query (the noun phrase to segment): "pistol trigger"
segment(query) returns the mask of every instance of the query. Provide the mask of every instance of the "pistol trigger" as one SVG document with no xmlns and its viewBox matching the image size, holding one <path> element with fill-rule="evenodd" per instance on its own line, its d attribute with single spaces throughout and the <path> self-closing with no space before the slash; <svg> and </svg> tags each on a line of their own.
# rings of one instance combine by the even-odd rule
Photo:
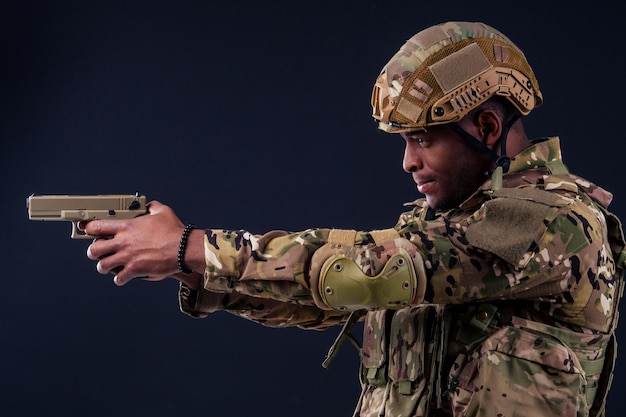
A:
<svg viewBox="0 0 626 417">
<path fill-rule="evenodd" d="M 74 239 L 86 239 L 93 238 L 93 236 L 91 236 L 86 233 L 81 233 L 78 228 L 78 225 L 79 221 L 74 221 L 76 222 L 72 222 L 72 227 L 71 238 Z"/>
</svg>

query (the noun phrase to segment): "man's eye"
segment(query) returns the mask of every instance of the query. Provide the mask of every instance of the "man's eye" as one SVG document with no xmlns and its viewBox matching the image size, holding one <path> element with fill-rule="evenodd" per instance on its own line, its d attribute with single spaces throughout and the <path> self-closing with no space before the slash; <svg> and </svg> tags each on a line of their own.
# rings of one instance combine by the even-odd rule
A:
<svg viewBox="0 0 626 417">
<path fill-rule="evenodd" d="M 417 133 L 408 134 L 404 136 L 405 140 L 409 141 L 416 144 L 421 147 L 427 147 L 429 143 L 427 139 L 420 133 L 424 133 L 422 132 L 419 133 L 415 132 Z"/>
</svg>

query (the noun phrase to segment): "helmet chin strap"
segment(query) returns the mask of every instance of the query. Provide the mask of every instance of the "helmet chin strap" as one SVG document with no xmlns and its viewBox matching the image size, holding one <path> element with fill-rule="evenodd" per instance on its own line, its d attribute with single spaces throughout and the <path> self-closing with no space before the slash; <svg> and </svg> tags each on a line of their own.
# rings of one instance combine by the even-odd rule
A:
<svg viewBox="0 0 626 417">
<path fill-rule="evenodd" d="M 509 170 L 511 159 L 506 153 L 507 141 L 508 134 L 512 125 L 519 119 L 520 114 L 516 112 L 503 126 L 501 135 L 499 139 L 500 143 L 500 154 L 498 154 L 486 145 L 486 137 L 484 137 L 482 141 L 472 135 L 464 129 L 456 122 L 449 124 L 453 131 L 465 140 L 467 144 L 485 155 L 496 164 L 496 169 L 484 173 L 487 176 L 491 175 L 498 171 L 499 171 L 501 175 Z"/>
</svg>

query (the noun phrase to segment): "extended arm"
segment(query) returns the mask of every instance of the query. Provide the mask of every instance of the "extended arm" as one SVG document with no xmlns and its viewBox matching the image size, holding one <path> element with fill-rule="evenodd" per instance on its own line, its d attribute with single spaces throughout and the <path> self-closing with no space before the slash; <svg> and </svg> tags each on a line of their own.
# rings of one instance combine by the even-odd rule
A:
<svg viewBox="0 0 626 417">
<path fill-rule="evenodd" d="M 394 230 L 397 236 L 376 240 L 376 232 L 335 231 L 328 229 L 313 229 L 297 233 L 274 231 L 259 236 L 243 230 L 193 230 L 184 260 L 187 267 L 196 272 L 191 275 L 180 274 L 176 260 L 179 242 L 184 226 L 171 209 L 155 202 L 150 205 L 148 215 L 129 220 L 113 221 L 94 221 L 84 226 L 89 234 L 114 235 L 111 239 L 99 238 L 88 248 L 88 257 L 98 261 L 98 272 L 116 274 L 115 283 L 122 285 L 134 278 L 157 280 L 172 276 L 184 283 L 187 289 L 198 290 L 201 301 L 207 293 L 235 294 L 240 304 L 244 298 L 269 300 L 264 305 L 275 309 L 277 303 L 313 307 L 316 315 L 318 310 L 342 312 L 343 300 L 330 303 L 323 293 L 336 288 L 325 284 L 336 259 L 347 260 L 359 270 L 356 287 L 342 287 L 345 295 L 360 291 L 357 303 L 347 308 L 395 308 L 386 302 L 395 302 L 374 292 L 388 288 L 383 285 L 372 285 L 368 277 L 380 277 L 389 260 L 402 253 L 405 260 L 414 264 L 414 274 L 406 275 L 410 296 L 403 296 L 395 307 L 420 303 L 457 304 L 484 300 L 521 299 L 537 303 L 537 308 L 553 316 L 590 328 L 602 328 L 613 318 L 607 316 L 614 298 L 612 280 L 614 265 L 609 252 L 602 244 L 606 229 L 601 214 L 590 209 L 587 203 L 570 198 L 548 197 L 547 193 L 532 194 L 523 191 L 502 195 L 486 203 L 472 215 L 445 217 L 424 221 L 419 208 L 403 217 Z M 594 298 L 604 303 L 596 306 L 588 303 Z M 418 264 L 424 259 L 424 271 L 420 274 Z M 599 266 L 597 255 L 607 253 Z M 521 201 L 523 206 L 519 213 L 514 211 Z M 193 315 L 198 304 L 186 312 Z M 230 298 L 221 307 L 228 310 Z"/>
</svg>

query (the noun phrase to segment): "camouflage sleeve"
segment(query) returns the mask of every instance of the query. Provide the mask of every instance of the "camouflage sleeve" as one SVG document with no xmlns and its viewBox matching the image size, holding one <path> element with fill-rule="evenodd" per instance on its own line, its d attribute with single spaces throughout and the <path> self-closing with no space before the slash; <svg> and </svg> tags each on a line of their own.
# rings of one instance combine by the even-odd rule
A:
<svg viewBox="0 0 626 417">
<path fill-rule="evenodd" d="M 434 221 L 425 221 L 418 210 L 404 216 L 398 226 L 401 232 L 410 234 L 412 242 L 418 246 L 425 259 L 428 285 L 424 299 L 427 303 L 445 304 L 508 299 L 522 299 L 534 303 L 536 310 L 572 324 L 606 332 L 612 319 L 612 306 L 615 301 L 615 265 L 606 239 L 607 229 L 604 216 L 585 195 L 576 195 L 575 188 L 563 190 L 559 193 L 530 188 L 500 189 L 474 213 L 440 218 Z"/>
<path fill-rule="evenodd" d="M 326 310 L 321 310 L 313 306 L 294 303 L 287 303 L 265 298 L 260 298 L 248 296 L 235 292 L 223 293 L 225 292 L 195 291 L 181 283 L 179 293 L 179 302 L 182 312 L 196 318 L 204 318 L 210 313 L 223 310 L 241 317 L 269 327 L 284 327 L 295 326 L 306 329 L 322 330 L 329 327 L 343 323 L 347 317 L 345 314 Z"/>
<path fill-rule="evenodd" d="M 313 278 L 314 254 L 323 252 L 320 248 L 330 249 L 326 253 L 332 254 L 337 247 L 346 247 L 347 252 L 354 254 L 356 248 L 372 248 L 366 260 L 362 254 L 362 266 L 371 271 L 380 271 L 388 252 L 380 247 L 374 247 L 376 240 L 373 235 L 379 237 L 388 236 L 385 231 L 358 232 L 353 230 L 343 231 L 332 229 L 312 229 L 297 233 L 274 231 L 259 236 L 242 230 L 210 230 L 205 231 L 205 256 L 206 266 L 202 291 L 192 291 L 182 285 L 179 294 L 181 310 L 188 315 L 200 317 L 217 310 L 225 310 L 269 326 L 280 327 L 289 325 L 310 328 L 322 328 L 344 322 L 349 312 L 338 312 L 321 302 L 317 292 L 317 284 Z M 337 236 L 341 236 L 342 244 L 336 244 Z M 397 238 L 397 232 L 391 228 L 391 235 Z M 394 243 L 390 241 L 382 245 L 393 247 Z"/>
<path fill-rule="evenodd" d="M 401 237 L 409 240 L 423 257 L 426 271 L 426 281 L 418 283 L 420 295 L 413 303 L 457 304 L 484 300 L 521 299 L 536 303 L 537 310 L 576 325 L 604 331 L 610 320 L 615 291 L 613 283 L 615 268 L 606 240 L 606 224 L 603 216 L 591 203 L 572 196 L 533 189 L 500 189 L 474 212 L 441 216 L 434 220 L 425 221 L 418 211 L 404 215 L 396 226 Z M 310 275 L 312 256 L 328 242 L 331 229 L 311 229 L 297 233 L 273 231 L 263 235 L 255 235 L 246 231 L 207 230 L 205 234 L 206 271 L 200 301 L 209 293 L 238 294 L 218 307 L 241 312 L 242 302 L 256 306 L 255 314 L 261 321 L 273 316 L 272 324 L 308 322 L 311 328 L 336 317 L 326 315 L 316 303 Z M 372 247 L 370 253 L 385 253 L 383 244 L 379 252 L 370 232 L 354 232 L 354 247 Z"/>
<path fill-rule="evenodd" d="M 200 291 L 194 291 L 181 284 L 179 295 L 179 304 L 183 312 L 194 317 L 203 317 L 215 311 L 223 310 L 270 327 L 298 326 L 302 328 L 319 329 L 342 323 L 347 318 L 346 314 L 318 308 L 313 301 L 307 272 L 312 254 L 326 243 L 329 230 L 323 229 L 309 230 L 298 233 L 290 233 L 282 231 L 273 231 L 263 235 L 257 235 L 241 230 L 209 230 L 205 232 L 205 257 L 207 265 L 204 280 L 204 288 Z"/>
</svg>

